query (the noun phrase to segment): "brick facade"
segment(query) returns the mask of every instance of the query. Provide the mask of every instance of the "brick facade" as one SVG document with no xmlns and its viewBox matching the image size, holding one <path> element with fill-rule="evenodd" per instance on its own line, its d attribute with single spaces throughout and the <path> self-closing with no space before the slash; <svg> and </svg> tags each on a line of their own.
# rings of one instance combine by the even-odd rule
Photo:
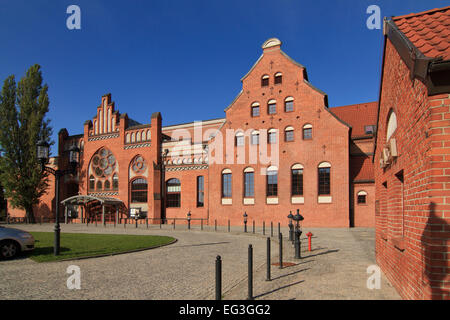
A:
<svg viewBox="0 0 450 320">
<path fill-rule="evenodd" d="M 163 127 L 160 113 L 154 113 L 149 124 L 141 124 L 116 110 L 110 94 L 104 95 L 93 119 L 85 122 L 83 134 L 70 136 L 64 128 L 59 135 L 59 159 L 61 167 L 67 166 L 67 150 L 73 144 L 79 145 L 82 151 L 80 169 L 77 177 L 65 176 L 60 196 L 61 201 L 77 194 L 99 197 L 111 197 L 122 201 L 119 218 L 128 217 L 130 208 L 139 207 L 151 219 L 150 223 L 159 223 L 159 219 L 185 219 L 189 211 L 195 224 L 200 219 L 205 219 L 204 223 L 242 225 L 244 211 L 257 226 L 272 222 L 286 224 L 289 212 L 299 210 L 304 217 L 303 226 L 326 227 L 374 226 L 374 207 L 373 172 L 371 163 L 361 163 L 358 157 L 369 158 L 373 149 L 373 135 L 360 132 L 364 125 L 375 125 L 376 116 L 343 120 L 339 112 L 345 112 L 347 107 L 329 108 L 327 95 L 309 82 L 305 67 L 294 61 L 281 50 L 281 42 L 277 39 L 269 39 L 263 46 L 262 54 L 250 71 L 241 80 L 243 89 L 225 111 L 225 118 L 185 124 Z M 147 181 L 147 202 L 133 202 L 131 196 L 133 180 Z M 291 168 L 302 168 L 303 194 L 291 194 Z M 329 194 L 319 195 L 319 170 L 329 166 Z M 276 168 L 278 193 L 268 195 L 266 170 Z M 244 171 L 254 171 L 253 191 L 251 196 L 244 197 Z M 231 196 L 222 197 L 222 174 L 226 170 L 231 172 Z M 102 215 L 100 207 L 93 205 L 83 211 L 83 218 Z M 364 108 L 366 114 L 376 114 L 376 102 L 348 107 Z M 198 204 L 197 177 L 203 177 L 203 205 Z M 175 190 L 181 190 L 179 207 L 167 206 L 173 199 Z M 367 202 L 360 206 L 355 202 L 359 191 L 367 192 Z M 276 131 L 277 144 L 266 144 L 268 131 Z M 250 134 L 255 130 L 259 132 L 259 145 L 251 145 Z M 105 222 L 114 220 L 115 208 L 107 208 Z M 244 146 L 236 145 L 236 133 L 241 131 L 244 136 Z M 303 139 L 303 128 L 312 130 L 312 139 Z M 180 187 L 166 187 L 172 179 L 179 179 Z M 144 166 L 137 170 L 134 161 L 141 156 Z M 252 106 L 259 103 L 259 114 L 252 117 Z M 269 102 L 277 106 L 275 111 L 269 114 Z M 291 131 L 292 141 L 285 141 L 286 131 Z M 364 179 L 358 179 L 360 170 L 366 174 Z M 275 76 L 281 74 L 280 83 L 275 83 Z M 294 109 L 285 111 L 285 102 Z M 78 218 L 71 221 L 81 222 L 81 211 Z M 262 83 L 266 76 L 268 80 L 267 86 Z"/>
<path fill-rule="evenodd" d="M 450 283 L 449 273 L 450 203 L 450 93 L 431 94 L 426 81 L 422 81 L 413 75 L 407 60 L 400 55 L 401 50 L 394 37 L 387 33 L 384 56 L 380 99 L 379 103 L 377 140 L 374 157 L 375 171 L 375 184 L 376 256 L 377 262 L 403 298 L 408 299 L 449 299 Z M 394 123 L 396 117 L 396 130 Z"/>
</svg>

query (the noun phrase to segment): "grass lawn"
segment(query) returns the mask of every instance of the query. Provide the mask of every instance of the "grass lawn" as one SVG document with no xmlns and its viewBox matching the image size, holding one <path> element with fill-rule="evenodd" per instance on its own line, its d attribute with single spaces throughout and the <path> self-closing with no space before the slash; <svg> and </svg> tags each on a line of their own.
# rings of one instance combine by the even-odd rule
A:
<svg viewBox="0 0 450 320">
<path fill-rule="evenodd" d="M 108 254 L 120 253 L 139 249 L 143 249 L 167 244 L 175 240 L 174 238 L 165 236 L 141 235 L 92 234 L 74 233 L 61 233 L 60 246 L 60 256 L 53 256 L 54 232 L 31 232 L 36 241 L 34 250 L 27 254 L 31 259 L 37 262 L 44 262 L 75 258 Z"/>
</svg>

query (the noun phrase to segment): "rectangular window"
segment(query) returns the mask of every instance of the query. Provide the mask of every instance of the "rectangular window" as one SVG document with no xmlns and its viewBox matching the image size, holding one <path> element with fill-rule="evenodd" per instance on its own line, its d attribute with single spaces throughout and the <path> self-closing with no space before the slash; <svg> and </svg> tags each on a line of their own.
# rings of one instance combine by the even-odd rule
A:
<svg viewBox="0 0 450 320">
<path fill-rule="evenodd" d="M 368 125 L 364 127 L 365 129 L 365 134 L 374 134 L 375 132 L 375 127 L 377 126 L 373 125 Z"/>
<path fill-rule="evenodd" d="M 312 139 L 312 128 L 307 128 L 303 129 L 303 139 L 306 140 Z"/>
<path fill-rule="evenodd" d="M 303 169 L 293 169 L 292 172 L 292 191 L 291 189 L 292 196 L 298 196 L 303 195 Z"/>
<path fill-rule="evenodd" d="M 203 207 L 204 205 L 204 177 L 202 176 L 198 176 L 197 179 L 197 207 Z"/>
<path fill-rule="evenodd" d="M 254 145 L 258 145 L 259 143 L 259 134 L 252 134 L 251 137 L 251 144 Z"/>
<path fill-rule="evenodd" d="M 285 141 L 287 142 L 294 141 L 294 131 L 292 130 L 288 130 L 290 131 L 285 131 Z"/>
<path fill-rule="evenodd" d="M 267 174 L 267 196 L 277 196 L 278 194 L 278 188 L 277 175 L 277 171 L 268 171 Z"/>
<path fill-rule="evenodd" d="M 243 146 L 244 144 L 244 140 L 245 142 L 244 138 L 246 138 L 242 135 L 243 136 L 236 136 L 236 146 Z"/>
<path fill-rule="evenodd" d="M 286 102 L 285 103 L 285 112 L 292 112 L 294 110 L 294 106 L 293 101 L 288 101 Z"/>
<path fill-rule="evenodd" d="M 261 86 L 264 87 L 269 85 L 269 77 L 265 78 L 262 78 L 261 81 Z"/>
<path fill-rule="evenodd" d="M 279 76 L 275 76 L 274 81 L 275 84 L 281 84 L 282 82 L 282 75 L 277 75 Z"/>
<path fill-rule="evenodd" d="M 255 117 L 260 115 L 260 111 L 259 106 L 253 106 L 252 109 L 252 117 Z"/>
<path fill-rule="evenodd" d="M 268 105 L 268 114 L 276 114 L 276 104 L 274 103 L 272 103 Z"/>
<path fill-rule="evenodd" d="M 231 198 L 232 196 L 232 184 L 231 186 L 232 178 L 232 174 L 230 173 L 226 173 L 222 174 L 222 198 Z"/>
<path fill-rule="evenodd" d="M 170 208 L 171 207 L 180 207 L 180 202 L 181 204 L 180 197 L 181 193 L 168 193 L 166 196 L 166 207 Z"/>
<path fill-rule="evenodd" d="M 330 169 L 329 167 L 327 168 L 320 168 L 318 169 L 319 181 L 319 187 L 318 194 L 321 195 L 329 195 L 330 193 Z"/>
<path fill-rule="evenodd" d="M 268 135 L 268 143 L 271 144 L 275 144 L 276 142 L 276 132 L 269 132 Z"/>
<path fill-rule="evenodd" d="M 357 203 L 360 204 L 366 204 L 366 195 L 358 195 L 357 198 Z"/>
<path fill-rule="evenodd" d="M 244 197 L 254 197 L 254 173 L 252 172 L 245 172 L 244 175 Z"/>
</svg>

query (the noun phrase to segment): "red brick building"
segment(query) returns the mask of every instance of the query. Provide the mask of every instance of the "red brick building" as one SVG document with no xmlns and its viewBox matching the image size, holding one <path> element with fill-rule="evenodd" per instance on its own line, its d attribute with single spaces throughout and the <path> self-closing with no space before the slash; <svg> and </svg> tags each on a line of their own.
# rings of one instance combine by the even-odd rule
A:
<svg viewBox="0 0 450 320">
<path fill-rule="evenodd" d="M 384 21 L 384 53 L 380 91 L 375 154 L 374 153 L 376 201 L 376 258 L 379 265 L 403 298 L 410 299 L 450 299 L 450 277 L 449 241 L 450 233 L 450 37 L 450 7 L 396 17 Z"/>
<path fill-rule="evenodd" d="M 257 225 L 280 222 L 286 224 L 288 212 L 299 209 L 304 218 L 304 226 L 329 227 L 374 226 L 374 186 L 373 165 L 370 160 L 373 150 L 377 106 L 375 102 L 329 109 L 327 95 L 309 82 L 306 68 L 289 57 L 281 49 L 281 42 L 273 37 L 263 44 L 261 55 L 249 72 L 241 79 L 242 90 L 225 110 L 224 118 L 163 127 L 161 113 L 151 114 L 150 123 L 142 124 L 118 112 L 109 94 L 103 96 L 94 118 L 85 122 L 83 134 L 70 136 L 64 128 L 59 132 L 58 166 L 67 166 L 67 150 L 74 143 L 82 149 L 80 170 L 76 177 L 65 177 L 60 196 L 62 200 L 78 195 L 78 204 L 85 204 L 75 221 L 99 215 L 106 222 L 129 215 L 130 209 L 139 208 L 153 222 L 159 223 L 158 219 L 185 218 L 190 211 L 193 219 L 207 219 L 208 223 L 226 225 L 229 219 L 232 225 L 242 224 L 244 211 Z M 50 202 L 53 198 L 51 189 L 43 202 Z M 103 212 L 99 203 L 109 203 Z"/>
</svg>

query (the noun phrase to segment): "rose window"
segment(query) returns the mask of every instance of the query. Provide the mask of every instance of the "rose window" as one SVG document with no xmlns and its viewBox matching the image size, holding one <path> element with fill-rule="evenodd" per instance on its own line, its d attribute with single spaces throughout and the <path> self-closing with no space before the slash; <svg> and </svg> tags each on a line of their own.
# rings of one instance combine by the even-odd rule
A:
<svg viewBox="0 0 450 320">
<path fill-rule="evenodd" d="M 104 178 L 109 177 L 113 173 L 116 166 L 116 160 L 113 154 L 107 149 L 103 148 L 94 155 L 92 161 L 92 168 L 96 176 L 100 178 Z"/>
<path fill-rule="evenodd" d="M 146 163 L 143 157 L 142 156 L 138 156 L 133 160 L 132 165 L 132 170 L 137 174 L 142 174 L 146 169 Z"/>
</svg>

